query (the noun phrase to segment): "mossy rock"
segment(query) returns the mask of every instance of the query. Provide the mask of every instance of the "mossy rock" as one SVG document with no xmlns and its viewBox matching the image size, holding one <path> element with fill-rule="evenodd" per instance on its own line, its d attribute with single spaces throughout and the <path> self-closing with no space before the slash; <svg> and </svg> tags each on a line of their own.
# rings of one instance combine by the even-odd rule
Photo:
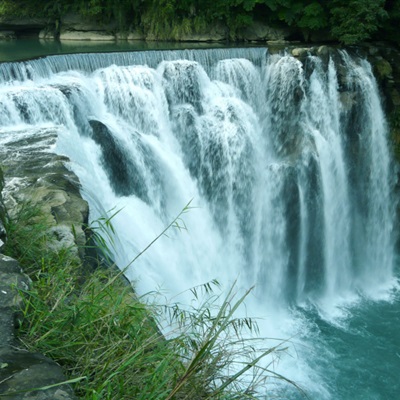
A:
<svg viewBox="0 0 400 400">
<path fill-rule="evenodd" d="M 382 59 L 377 60 L 374 64 L 375 72 L 377 77 L 381 80 L 387 79 L 391 77 L 393 73 L 393 69 L 390 63 L 386 60 L 382 58 Z"/>
</svg>

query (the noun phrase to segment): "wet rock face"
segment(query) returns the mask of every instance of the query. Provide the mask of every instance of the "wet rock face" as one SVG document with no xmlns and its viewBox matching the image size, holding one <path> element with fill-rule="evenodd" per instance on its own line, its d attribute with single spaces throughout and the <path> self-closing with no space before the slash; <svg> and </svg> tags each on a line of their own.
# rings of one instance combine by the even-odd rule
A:
<svg viewBox="0 0 400 400">
<path fill-rule="evenodd" d="M 11 215 L 21 203 L 28 202 L 38 205 L 47 219 L 48 224 L 61 246 L 73 247 L 75 244 L 82 245 L 86 242 L 83 226 L 88 222 L 88 206 L 79 193 L 80 184 L 75 174 L 66 167 L 67 158 L 52 153 L 51 149 L 55 142 L 57 133 L 53 129 L 42 129 L 33 134 L 27 135 L 22 132 L 13 133 L 9 138 L 2 138 L 0 153 L 0 164 L 3 168 L 4 174 L 4 187 L 3 192 L 4 204 Z"/>
</svg>

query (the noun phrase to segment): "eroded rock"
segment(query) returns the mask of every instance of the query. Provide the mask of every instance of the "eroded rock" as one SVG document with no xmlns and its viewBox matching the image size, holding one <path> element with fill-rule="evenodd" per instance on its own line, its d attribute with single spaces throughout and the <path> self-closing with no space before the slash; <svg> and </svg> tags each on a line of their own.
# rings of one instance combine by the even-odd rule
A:
<svg viewBox="0 0 400 400">
<path fill-rule="evenodd" d="M 69 159 L 50 152 L 55 142 L 57 132 L 51 129 L 40 129 L 36 132 L 31 132 L 31 135 L 27 135 L 23 132 L 9 139 L 5 138 L 0 151 L 0 163 L 5 167 L 3 196 L 6 207 L 11 214 L 17 210 L 19 204 L 30 203 L 38 205 L 45 216 L 49 228 L 57 227 L 64 233 L 69 230 L 69 235 L 64 234 L 56 236 L 60 238 L 60 246 L 65 245 L 78 251 L 86 241 L 84 226 L 88 220 L 88 207 L 87 202 L 83 200 L 79 192 L 80 184 L 75 174 L 65 166 Z M 66 237 L 70 237 L 70 242 L 66 244 Z"/>
</svg>

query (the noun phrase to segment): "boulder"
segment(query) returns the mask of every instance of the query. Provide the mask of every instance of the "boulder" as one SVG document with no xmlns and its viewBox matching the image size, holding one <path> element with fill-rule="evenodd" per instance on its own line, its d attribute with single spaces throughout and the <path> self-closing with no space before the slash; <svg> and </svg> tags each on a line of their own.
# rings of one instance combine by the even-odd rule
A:
<svg viewBox="0 0 400 400">
<path fill-rule="evenodd" d="M 0 254 L 0 348 L 7 346 L 11 346 L 14 342 L 14 328 L 17 315 L 22 306 L 22 299 L 19 293 L 19 290 L 27 290 L 30 286 L 30 280 L 22 271 L 17 262 L 13 259 L 4 255 Z"/>
<path fill-rule="evenodd" d="M 60 41 L 69 41 L 67 40 L 76 41 L 115 41 L 116 39 L 115 35 L 111 33 L 104 31 L 87 31 L 69 30 L 61 29 L 59 37 Z"/>
<path fill-rule="evenodd" d="M 307 54 L 311 49 L 309 48 L 293 48 L 291 52 L 294 57 L 300 58 L 306 56 Z"/>
<path fill-rule="evenodd" d="M 67 381 L 61 370 L 60 366 L 41 354 L 7 348 L 0 348 L 0 391 L 7 399 L 14 400 L 73 400 L 77 399 L 73 392 L 72 388 L 66 384 L 61 383 Z"/>
</svg>

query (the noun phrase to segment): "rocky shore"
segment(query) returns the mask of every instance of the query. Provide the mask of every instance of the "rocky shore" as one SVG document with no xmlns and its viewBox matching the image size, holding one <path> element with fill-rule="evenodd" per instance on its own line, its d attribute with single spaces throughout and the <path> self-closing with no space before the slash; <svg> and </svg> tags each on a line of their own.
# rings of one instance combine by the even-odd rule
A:
<svg viewBox="0 0 400 400">
<path fill-rule="evenodd" d="M 88 206 L 79 193 L 79 183 L 75 175 L 65 167 L 67 160 L 52 153 L 50 148 L 55 139 L 55 133 L 48 132 L 37 136 L 41 139 L 20 139 L 3 143 L 0 153 L 0 164 L 4 172 L 4 177 L 1 185 L 3 194 L 1 212 L 3 221 L 7 218 L 6 214 L 12 214 L 18 204 L 29 202 L 39 205 L 46 216 L 49 228 L 59 246 L 72 246 L 85 240 L 82 228 L 88 217 Z M 0 394 L 7 395 L 7 399 L 56 400 L 71 400 L 76 398 L 70 385 L 58 385 L 66 380 L 60 366 L 43 355 L 26 351 L 16 339 L 15 335 L 21 310 L 22 302 L 19 291 L 27 290 L 31 284 L 30 279 L 24 274 L 16 260 L 0 253 Z M 4 230 L 0 230 L 2 244 L 6 241 Z M 43 390 L 32 391 L 32 389 L 47 387 L 57 385 Z"/>
</svg>

